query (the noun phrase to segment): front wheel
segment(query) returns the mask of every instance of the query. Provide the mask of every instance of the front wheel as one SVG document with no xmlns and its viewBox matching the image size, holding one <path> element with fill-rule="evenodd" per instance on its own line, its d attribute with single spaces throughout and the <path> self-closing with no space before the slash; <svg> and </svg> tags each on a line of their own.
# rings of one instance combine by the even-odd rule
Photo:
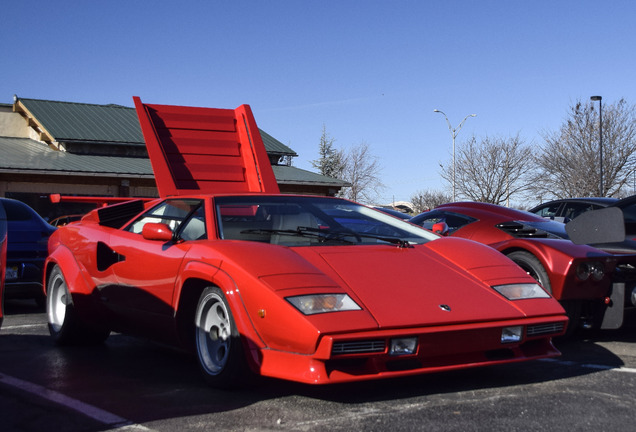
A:
<svg viewBox="0 0 636 432">
<path fill-rule="evenodd" d="M 195 314 L 195 334 L 196 348 L 200 367 L 208 384 L 221 388 L 230 388 L 241 384 L 249 373 L 240 338 L 235 322 L 228 303 L 220 289 L 216 287 L 208 287 L 201 294 Z"/>
<path fill-rule="evenodd" d="M 528 252 L 522 251 L 513 251 L 506 256 L 519 266 L 538 282 L 547 292 L 552 293 L 551 285 L 548 274 L 544 267 L 541 263 L 535 256 Z"/>
<path fill-rule="evenodd" d="M 49 332 L 57 344 L 62 345 L 87 344 L 101 343 L 107 338 L 110 332 L 105 330 L 97 329 L 84 325 L 78 318 L 75 311 L 73 301 L 64 277 L 59 266 L 55 265 L 47 281 L 47 287 L 46 306 Z"/>
<path fill-rule="evenodd" d="M 532 277 L 548 292 L 552 294 L 551 285 L 548 274 L 544 267 L 536 257 L 530 253 L 525 251 L 515 251 L 508 254 L 507 256 L 518 265 Z M 564 309 L 569 319 L 569 321 L 565 336 L 570 336 L 576 329 L 580 320 L 581 310 L 580 302 L 576 301 L 559 301 Z"/>
</svg>

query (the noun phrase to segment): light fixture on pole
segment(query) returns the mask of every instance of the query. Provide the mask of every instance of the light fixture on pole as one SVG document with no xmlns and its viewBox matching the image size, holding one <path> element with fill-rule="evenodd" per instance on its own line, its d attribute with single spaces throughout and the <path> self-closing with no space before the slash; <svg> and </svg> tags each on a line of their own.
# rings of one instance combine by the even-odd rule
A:
<svg viewBox="0 0 636 432">
<path fill-rule="evenodd" d="M 602 118 L 602 96 L 591 96 L 590 100 L 599 102 L 599 155 L 600 163 L 599 161 L 600 167 L 600 196 L 603 197 L 605 196 L 604 188 L 603 167 L 603 149 Z"/>
<path fill-rule="evenodd" d="M 459 124 L 456 128 L 453 128 L 447 116 L 444 112 L 434 108 L 434 112 L 443 114 L 447 122 L 449 130 L 451 134 L 452 138 L 452 153 L 453 157 L 452 176 L 452 182 L 453 192 L 452 197 L 453 203 L 456 199 L 456 179 L 455 144 L 455 140 L 457 135 L 461 129 L 465 121 L 470 117 L 476 117 L 476 114 L 470 114 L 465 117 Z"/>
</svg>

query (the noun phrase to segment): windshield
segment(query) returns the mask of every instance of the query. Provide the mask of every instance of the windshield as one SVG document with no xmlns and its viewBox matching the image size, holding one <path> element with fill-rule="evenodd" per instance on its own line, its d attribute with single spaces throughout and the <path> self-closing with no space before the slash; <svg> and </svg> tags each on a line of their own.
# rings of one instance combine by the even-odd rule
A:
<svg viewBox="0 0 636 432">
<path fill-rule="evenodd" d="M 437 235 L 378 211 L 346 200 L 335 198 L 279 195 L 272 196 L 217 197 L 215 203 L 220 237 L 224 239 L 257 241 L 290 246 L 370 244 L 396 244 L 403 247 L 407 247 L 412 244 L 420 244 L 436 239 Z"/>
</svg>

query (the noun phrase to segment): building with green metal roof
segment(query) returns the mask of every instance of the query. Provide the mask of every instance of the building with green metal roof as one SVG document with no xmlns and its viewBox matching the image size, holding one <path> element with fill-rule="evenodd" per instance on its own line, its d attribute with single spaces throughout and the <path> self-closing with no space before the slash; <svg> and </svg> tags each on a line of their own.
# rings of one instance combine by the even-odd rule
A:
<svg viewBox="0 0 636 432">
<path fill-rule="evenodd" d="M 21 98 L 14 96 L 14 104 L 0 104 L 0 196 L 16 198 L 26 202 L 48 218 L 73 210 L 52 207 L 48 199 L 49 194 L 101 196 L 127 196 L 150 197 L 157 196 L 154 176 L 135 109 L 119 105 L 103 105 Z M 326 195 L 334 195 L 343 187 L 347 186 L 346 182 L 294 167 L 290 163 L 298 154 L 265 132 L 259 129 L 281 192 Z M 78 212 L 86 210 L 78 208 Z"/>
</svg>

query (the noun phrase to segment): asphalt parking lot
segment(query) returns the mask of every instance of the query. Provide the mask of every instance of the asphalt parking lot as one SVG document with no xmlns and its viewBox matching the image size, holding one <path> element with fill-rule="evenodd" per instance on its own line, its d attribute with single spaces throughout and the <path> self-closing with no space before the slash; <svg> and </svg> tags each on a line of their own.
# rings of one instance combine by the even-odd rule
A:
<svg viewBox="0 0 636 432">
<path fill-rule="evenodd" d="M 49 341 L 45 314 L 29 302 L 7 302 L 5 320 L 0 333 L 0 431 L 103 431 L 107 430 L 168 431 L 232 430 L 241 431 L 343 431 L 348 430 L 391 431 L 497 431 L 607 431 L 634 430 L 636 408 L 636 318 L 630 314 L 624 327 L 617 331 L 580 334 L 571 339 L 556 342 L 564 356 L 556 359 L 419 376 L 413 378 L 319 387 L 265 379 L 253 387 L 232 391 L 221 391 L 207 387 L 200 378 L 194 359 L 166 347 L 120 335 L 112 335 L 103 346 L 60 349 Z"/>
</svg>

